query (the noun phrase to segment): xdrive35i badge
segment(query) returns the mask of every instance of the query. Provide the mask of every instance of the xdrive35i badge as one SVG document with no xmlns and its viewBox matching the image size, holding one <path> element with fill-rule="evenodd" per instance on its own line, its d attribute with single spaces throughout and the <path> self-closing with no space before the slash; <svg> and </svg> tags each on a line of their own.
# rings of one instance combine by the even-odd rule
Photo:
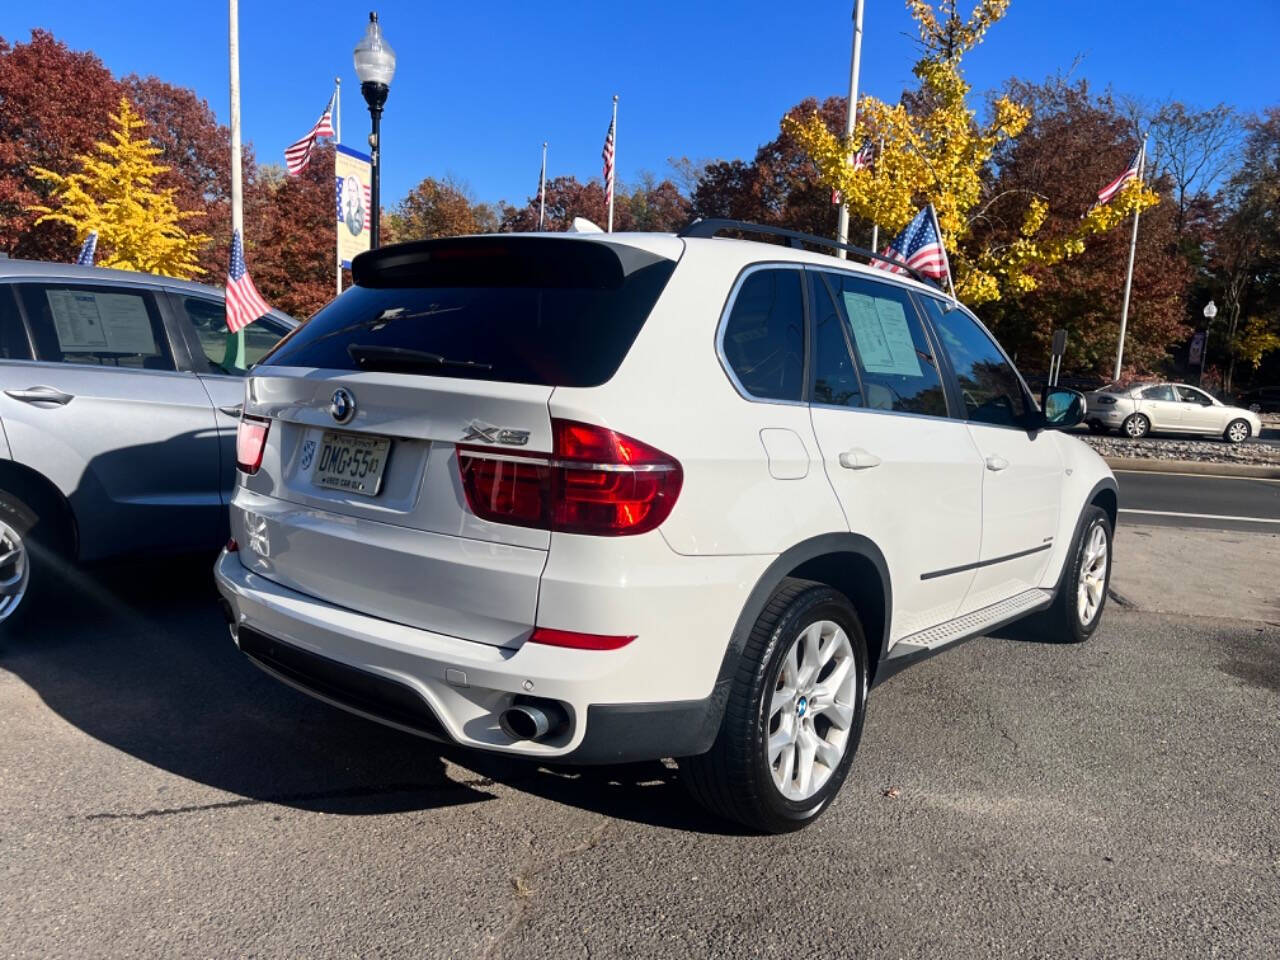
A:
<svg viewBox="0 0 1280 960">
<path fill-rule="evenodd" d="M 333 393 L 329 409 L 331 415 L 338 424 L 346 424 L 354 417 L 356 410 L 356 401 L 353 394 L 345 388 L 339 388 Z"/>
<path fill-rule="evenodd" d="M 528 443 L 529 431 L 497 427 L 477 421 L 472 421 L 465 430 L 462 442 L 480 442 L 522 446 Z"/>
</svg>

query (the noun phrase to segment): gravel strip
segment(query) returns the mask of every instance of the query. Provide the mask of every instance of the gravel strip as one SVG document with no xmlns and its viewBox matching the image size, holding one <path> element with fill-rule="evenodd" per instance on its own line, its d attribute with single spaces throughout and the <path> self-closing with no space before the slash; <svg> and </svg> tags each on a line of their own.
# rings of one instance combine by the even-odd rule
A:
<svg viewBox="0 0 1280 960">
<path fill-rule="evenodd" d="M 1081 438 L 1103 456 L 1165 460 L 1272 465 L 1280 465 L 1280 446 L 1250 441 L 1237 445 L 1231 445 L 1224 441 L 1159 438 L 1130 439 L 1126 437 L 1110 436 L 1082 435 Z"/>
</svg>

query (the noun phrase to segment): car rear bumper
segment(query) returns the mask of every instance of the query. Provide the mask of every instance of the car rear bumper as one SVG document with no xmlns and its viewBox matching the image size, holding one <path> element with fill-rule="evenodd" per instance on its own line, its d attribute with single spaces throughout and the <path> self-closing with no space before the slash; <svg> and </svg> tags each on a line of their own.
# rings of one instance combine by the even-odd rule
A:
<svg viewBox="0 0 1280 960">
<path fill-rule="evenodd" d="M 735 601 L 754 585 L 742 572 L 742 558 L 727 558 L 718 567 L 728 579 L 695 581 L 706 601 L 723 609 L 724 630 L 696 637 L 677 629 L 678 617 L 662 632 L 652 629 L 619 651 L 585 651 L 529 643 L 512 650 L 410 627 L 335 606 L 285 587 L 247 569 L 236 554 L 223 552 L 215 566 L 215 577 L 239 648 L 258 666 L 292 686 L 346 710 L 422 736 L 466 746 L 566 762 L 608 763 L 697 754 L 709 748 L 717 732 L 728 688 L 716 678 L 740 604 Z M 539 697 L 557 701 L 569 716 L 565 730 L 544 740 L 513 740 L 498 723 L 498 715 L 518 698 Z M 690 697 L 690 677 L 679 672 L 680 662 L 706 664 L 698 695 Z M 635 600 L 656 616 L 653 591 L 642 591 Z M 701 657 L 690 656 L 691 643 L 715 646 Z M 672 683 L 659 682 L 663 669 L 671 673 Z"/>
</svg>

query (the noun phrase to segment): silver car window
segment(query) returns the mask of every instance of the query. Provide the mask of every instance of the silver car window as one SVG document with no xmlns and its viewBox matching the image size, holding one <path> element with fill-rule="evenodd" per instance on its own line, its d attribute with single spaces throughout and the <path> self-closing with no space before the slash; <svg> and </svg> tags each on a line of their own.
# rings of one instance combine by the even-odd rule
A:
<svg viewBox="0 0 1280 960">
<path fill-rule="evenodd" d="M 18 292 L 36 348 L 37 359 L 43 361 L 117 368 L 173 371 L 175 367 L 167 335 L 153 293 L 140 288 L 70 283 L 31 283 L 18 285 Z"/>
<path fill-rule="evenodd" d="M 1146 400 L 1161 401 L 1176 401 L 1173 389 L 1170 385 L 1165 384 L 1145 388 L 1142 392 L 1142 398 Z"/>
</svg>

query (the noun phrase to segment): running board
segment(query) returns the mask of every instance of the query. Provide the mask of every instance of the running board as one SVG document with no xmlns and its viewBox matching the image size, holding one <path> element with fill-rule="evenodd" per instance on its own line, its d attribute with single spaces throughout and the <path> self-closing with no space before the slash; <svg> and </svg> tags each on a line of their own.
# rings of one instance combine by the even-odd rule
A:
<svg viewBox="0 0 1280 960">
<path fill-rule="evenodd" d="M 980 635 L 1029 613 L 1050 606 L 1054 595 L 1052 590 L 1032 588 L 1005 600 L 907 636 L 893 645 L 886 661 L 926 655 L 959 640 Z"/>
</svg>

